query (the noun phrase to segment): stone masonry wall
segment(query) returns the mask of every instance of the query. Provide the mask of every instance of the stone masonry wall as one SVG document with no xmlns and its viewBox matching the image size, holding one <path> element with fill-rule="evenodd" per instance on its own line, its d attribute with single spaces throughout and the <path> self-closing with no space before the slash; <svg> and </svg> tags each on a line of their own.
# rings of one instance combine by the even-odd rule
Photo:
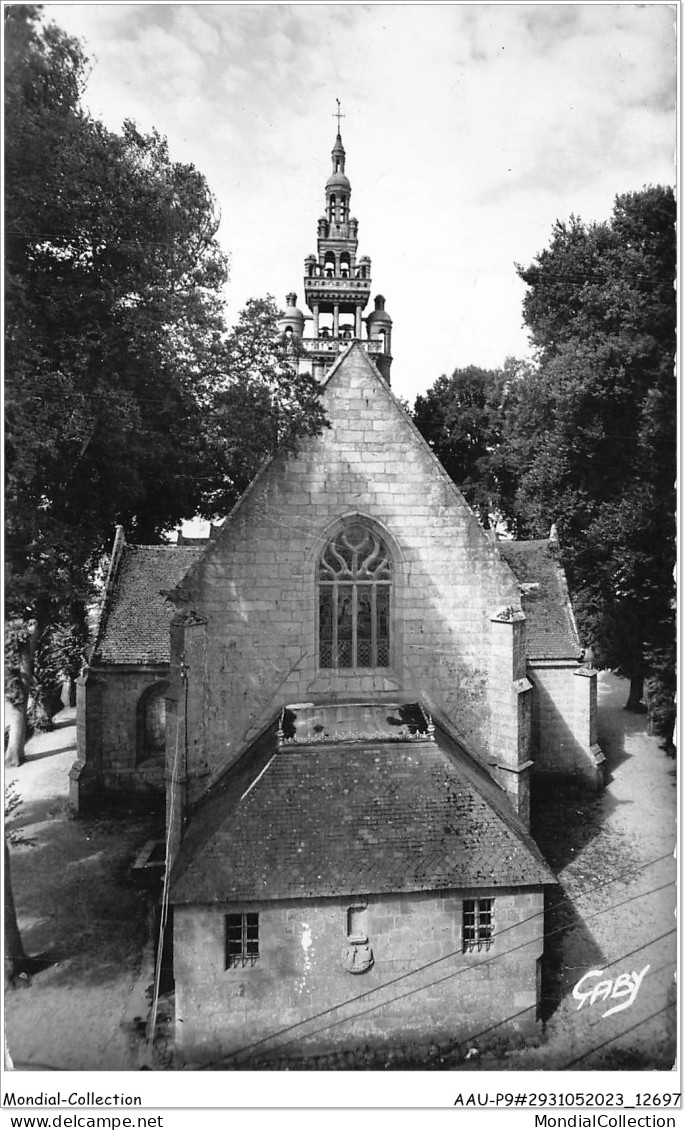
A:
<svg viewBox="0 0 685 1130">
<path fill-rule="evenodd" d="M 540 890 L 438 891 L 413 894 L 301 900 L 231 906 L 174 907 L 174 956 L 177 1050 L 187 1062 L 215 1061 L 244 1049 L 242 1062 L 270 1052 L 293 1055 L 368 1044 L 372 1046 L 454 1038 L 473 1039 L 493 1025 L 505 1024 L 520 1030 L 530 1030 L 536 1020 L 537 964 L 543 949 L 543 895 Z M 241 910 L 259 913 L 259 958 L 254 966 L 225 968 L 225 914 Z M 494 896 L 495 942 L 489 951 L 462 953 L 462 898 Z M 365 905 L 365 929 L 373 954 L 374 964 L 363 973 L 351 974 L 344 969 L 342 955 L 347 946 L 348 907 Z"/>
<path fill-rule="evenodd" d="M 586 668 L 578 668 L 576 664 L 550 661 L 546 663 L 538 662 L 529 666 L 529 676 L 535 688 L 533 703 L 533 754 L 536 772 L 553 772 L 583 777 L 592 785 L 600 785 L 602 781 L 604 757 L 597 743 L 596 724 L 596 673 Z"/>
<path fill-rule="evenodd" d="M 237 756 L 287 702 L 342 697 L 423 697 L 444 713 L 469 749 L 486 758 L 491 751 L 493 696 L 489 685 L 492 615 L 502 606 L 520 607 L 518 584 L 387 387 L 354 345 L 325 388 L 325 405 L 332 427 L 316 438 L 304 441 L 298 458 L 277 458 L 248 490 L 218 538 L 183 583 L 186 599 L 178 602 L 178 612 L 190 615 L 184 648 L 188 682 L 189 779 L 206 764 L 212 776 Z M 356 514 L 372 521 L 394 555 L 395 571 L 391 610 L 393 630 L 391 665 L 387 670 L 335 671 L 318 669 L 316 566 L 320 553 L 342 518 Z M 520 712 L 510 710 L 512 721 L 496 753 L 499 759 L 519 757 Z"/>
<path fill-rule="evenodd" d="M 79 729 L 77 736 L 79 756 L 85 760 L 89 772 L 97 776 L 99 787 L 109 791 L 133 792 L 164 789 L 164 766 L 162 761 L 155 765 L 138 764 L 137 706 L 141 696 L 147 688 L 168 679 L 168 667 L 142 666 L 125 668 L 90 669 L 85 680 L 81 679 L 78 693 L 86 698 L 80 702 L 78 711 Z"/>
<path fill-rule="evenodd" d="M 530 796 L 529 777 L 532 706 L 532 686 L 526 676 L 525 635 L 525 618 L 522 612 L 505 606 L 492 620 L 489 693 L 492 712 L 492 753 L 489 770 L 507 794 L 516 812 L 528 827 L 530 818 Z M 517 756 L 511 757 L 510 742 L 513 734 L 518 734 Z"/>
</svg>

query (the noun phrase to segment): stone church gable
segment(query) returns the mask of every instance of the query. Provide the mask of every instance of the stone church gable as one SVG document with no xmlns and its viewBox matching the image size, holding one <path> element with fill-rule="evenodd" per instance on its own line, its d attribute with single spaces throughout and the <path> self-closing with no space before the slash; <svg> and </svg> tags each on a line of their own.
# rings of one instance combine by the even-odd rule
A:
<svg viewBox="0 0 685 1130">
<path fill-rule="evenodd" d="M 303 441 L 297 457 L 276 456 L 259 474 L 233 510 L 222 531 L 176 589 L 177 631 L 182 631 L 197 760 L 212 777 L 254 739 L 284 702 L 305 698 L 337 698 L 401 694 L 421 698 L 450 721 L 458 737 L 477 754 L 486 756 L 491 748 L 491 699 L 488 690 L 492 619 L 500 609 L 520 610 L 519 585 L 457 490 L 360 346 L 353 343 L 328 373 L 323 398 L 331 426 L 319 436 Z M 322 666 L 318 624 L 317 565 L 327 542 L 344 523 L 357 519 L 379 534 L 392 559 L 389 660 L 386 666 L 333 669 Z M 182 624 L 190 612 L 196 623 Z"/>
<path fill-rule="evenodd" d="M 350 214 L 350 186 L 338 127 L 323 216 L 317 221 L 317 254 L 305 258 L 305 317 L 291 292 L 279 329 L 299 368 L 319 381 L 330 427 L 301 441 L 297 455 L 275 454 L 261 470 L 204 548 L 179 539 L 175 547 L 126 547 L 122 530 L 117 534 L 98 644 L 80 682 L 78 788 L 164 788 L 167 806 L 165 891 L 173 905 L 173 954 L 177 1048 L 181 1061 L 215 1063 L 255 1046 L 268 1050 L 283 1034 L 313 1054 L 338 1046 L 470 1038 L 479 1030 L 535 1028 L 540 1001 L 545 888 L 556 881 L 528 832 L 532 766 L 596 775 L 594 673 L 577 667 L 577 637 L 563 579 L 549 545 L 492 542 L 390 389 L 393 325 L 382 294 L 364 317 L 371 294 L 371 260 L 357 254 L 358 221 Z M 359 974 L 367 1008 L 354 1008 Z"/>
<path fill-rule="evenodd" d="M 351 213 L 344 147 L 338 132 L 325 191 L 325 213 L 317 221 L 316 253 L 305 258 L 303 314 L 291 292 L 278 329 L 299 369 L 319 381 L 331 427 L 302 441 L 297 456 L 278 454 L 266 463 L 220 527 L 213 527 L 203 547 L 180 534 L 174 546 L 127 546 L 121 528 L 116 535 L 99 632 L 78 691 L 78 760 L 72 773 L 74 803 L 79 807 L 102 791 L 165 790 L 184 813 L 271 728 L 286 703 L 422 703 L 437 725 L 503 789 L 524 826 L 528 820 L 530 771 L 567 772 L 600 784 L 602 756 L 596 741 L 596 677 L 588 666 L 579 667 L 580 649 L 564 579 L 549 543 L 492 542 L 391 390 L 392 320 L 379 293 L 365 315 L 372 292 L 371 259 L 358 253 L 358 222 Z"/>
</svg>

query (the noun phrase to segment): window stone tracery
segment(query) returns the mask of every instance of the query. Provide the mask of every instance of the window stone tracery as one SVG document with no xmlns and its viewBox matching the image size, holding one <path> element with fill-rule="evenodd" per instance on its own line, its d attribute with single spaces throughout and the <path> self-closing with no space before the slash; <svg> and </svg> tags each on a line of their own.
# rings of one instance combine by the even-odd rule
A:
<svg viewBox="0 0 685 1130">
<path fill-rule="evenodd" d="M 318 569 L 319 603 L 319 667 L 326 669 L 386 668 L 390 666 L 390 607 L 393 572 L 392 558 L 382 538 L 367 524 L 357 520 L 347 524 L 329 541 L 320 558 Z"/>
</svg>

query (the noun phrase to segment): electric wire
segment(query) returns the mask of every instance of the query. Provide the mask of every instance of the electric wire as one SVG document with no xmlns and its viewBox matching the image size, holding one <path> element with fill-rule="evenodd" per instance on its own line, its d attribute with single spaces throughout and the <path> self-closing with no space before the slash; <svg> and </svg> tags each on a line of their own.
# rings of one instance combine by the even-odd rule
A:
<svg viewBox="0 0 685 1130">
<path fill-rule="evenodd" d="M 457 976 L 462 972 L 469 972 L 465 968 L 454 972 L 428 984 L 403 993 L 389 1001 L 383 1001 L 381 1005 L 373 1005 L 351 1016 L 334 1021 L 307 1034 L 308 1037 L 319 1035 L 323 1032 L 329 1031 L 343 1023 L 356 1020 L 379 1007 L 391 1004 L 448 980 Z M 479 1031 L 471 1033 L 468 1037 L 464 1037 L 454 1041 L 456 1045 L 470 1042 L 499 1029 L 505 1024 L 521 1017 L 530 1012 L 530 1005 L 499 1020 L 495 1023 Z M 660 941 L 671 935 L 676 933 L 676 929 L 672 928 L 663 934 L 651 939 L 633 950 L 615 959 L 611 964 L 614 965 Z M 258 1044 L 253 1044 L 237 1050 L 223 1057 L 220 1062 L 227 1062 L 246 1051 L 250 1050 Z M 277 1053 L 296 1042 L 297 1037 L 280 1044 L 269 1050 Z M 562 932 L 569 927 L 561 927 L 543 937 L 548 937 L 555 933 Z M 507 956 L 522 947 L 518 946 L 498 956 Z M 263 1043 L 275 1038 L 278 1033 L 256 1043 Z M 668 967 L 663 965 L 661 969 Z M 287 1028 L 284 1032 L 291 1030 Z M 597 913 L 604 913 L 603 910 Z M 297 1027 L 293 1024 L 292 1028 Z M 611 906 L 610 910 L 615 908 Z M 584 1054 L 590 1054 L 590 1051 Z"/>
<path fill-rule="evenodd" d="M 519 1018 L 531 1010 L 528 1009 L 522 1009 L 517 1012 L 508 1016 L 503 1020 L 472 1034 L 465 1038 L 453 1041 L 455 1046 L 479 1039 L 495 1031 L 504 1024 Z M 614 965 L 625 960 L 628 957 L 646 948 L 667 935 L 663 935 L 656 939 L 653 939 L 632 951 L 617 958 L 611 963 Z M 635 1024 L 614 1034 L 607 1043 L 617 1039 L 633 1029 L 653 1018 L 654 1014 L 644 1018 Z M 585 1058 L 603 1046 L 603 1044 L 593 1048 L 588 1049 L 580 1058 Z M 671 962 L 667 965 L 659 966 L 655 972 L 662 972 L 667 968 L 671 968 Z M 659 1012 L 665 1011 L 671 1005 L 665 1005 Z M 565 1065 L 558 1070 L 567 1070 L 569 1065 Z M 675 933 L 675 929 L 667 932 L 668 934 Z"/>
<path fill-rule="evenodd" d="M 307 1038 L 319 1035 L 343 1024 L 356 1020 L 380 1007 L 385 1007 L 453 979 L 463 973 L 469 972 L 469 968 L 462 968 L 430 982 L 428 985 L 422 985 L 399 994 L 388 1001 L 384 1000 L 379 1003 L 373 1004 L 349 1017 L 344 1017 L 333 1021 L 307 1034 Z M 530 1006 L 512 1015 L 502 1019 L 483 1031 L 473 1034 L 461 1042 L 472 1040 L 499 1028 L 504 1024 L 530 1011 Z M 635 953 L 676 933 L 675 927 L 651 940 L 630 953 Z M 482 962 L 481 965 L 490 964 L 495 964 L 497 960 L 509 955 L 530 944 L 526 942 L 520 944 L 490 960 Z M 278 1045 L 272 1050 L 277 1052 L 288 1047 L 299 1038 L 295 1037 Z M 229 1059 L 237 1054 L 241 1054 L 242 1049 L 224 1058 Z M 559 930 L 568 928 L 564 927 Z"/>
<path fill-rule="evenodd" d="M 648 1016 L 643 1018 L 620 1032 L 615 1034 L 562 1066 L 559 1070 L 568 1070 L 589 1057 L 591 1055 L 601 1050 L 612 1043 L 666 1012 L 678 1008 L 674 1002 L 665 1005 L 661 1008 Z"/>
<path fill-rule="evenodd" d="M 461 950 L 454 950 L 442 956 L 406 972 L 356 996 L 340 1002 L 291 1025 L 238 1049 L 225 1058 L 232 1058 L 287 1033 L 328 1015 L 340 1009 L 354 1004 L 437 965 L 460 954 Z M 623 880 L 673 857 L 671 853 L 667 853 L 629 872 L 625 872 L 597 884 L 576 897 L 582 898 L 612 884 Z M 627 903 L 665 889 L 673 888 L 673 883 L 669 882 L 647 892 L 641 892 L 609 907 L 605 907 L 586 917 L 586 921 L 615 909 Z M 520 927 L 543 916 L 564 903 L 564 898 L 560 898 L 554 906 L 542 910 L 507 927 L 497 934 L 500 938 L 509 931 Z M 530 944 L 529 940 L 509 950 L 495 954 L 492 958 L 486 959 L 480 964 L 491 964 L 512 952 Z M 552 936 L 570 928 L 570 923 L 546 932 L 541 936 L 543 941 Z M 463 972 L 467 972 L 470 967 L 465 967 L 451 973 L 440 981 L 457 976 Z M 408 994 L 419 991 L 439 982 L 432 982 L 427 986 L 422 986 Z M 675 931 L 671 930 L 657 940 Z"/>
</svg>

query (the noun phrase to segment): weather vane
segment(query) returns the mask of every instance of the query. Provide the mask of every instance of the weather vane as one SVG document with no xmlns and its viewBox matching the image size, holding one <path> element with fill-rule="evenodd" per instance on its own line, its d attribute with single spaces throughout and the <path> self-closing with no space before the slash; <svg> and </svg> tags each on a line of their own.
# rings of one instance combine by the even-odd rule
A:
<svg viewBox="0 0 685 1130">
<path fill-rule="evenodd" d="M 337 117 L 338 125 L 338 133 L 340 133 L 340 119 L 345 116 L 341 111 L 340 107 L 341 105 L 340 100 L 336 97 L 337 109 L 334 115 Z"/>
</svg>

